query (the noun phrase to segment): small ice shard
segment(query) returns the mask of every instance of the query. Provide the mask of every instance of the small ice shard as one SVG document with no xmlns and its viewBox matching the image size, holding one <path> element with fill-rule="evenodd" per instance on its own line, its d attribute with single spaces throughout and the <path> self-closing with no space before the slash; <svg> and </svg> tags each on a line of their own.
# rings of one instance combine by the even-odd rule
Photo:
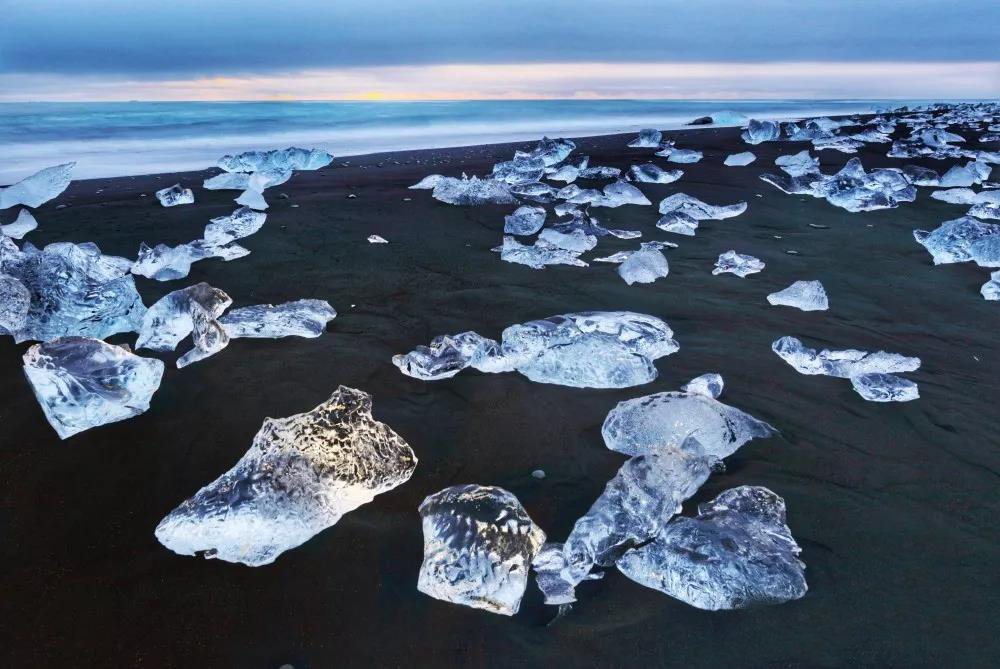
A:
<svg viewBox="0 0 1000 669">
<path fill-rule="evenodd" d="M 743 152 L 741 153 L 731 154 L 726 157 L 724 161 L 724 165 L 729 166 L 745 166 L 755 161 L 757 156 L 751 152 Z"/>
<path fill-rule="evenodd" d="M 1000 270 L 991 273 L 989 280 L 982 285 L 981 289 L 981 293 L 984 299 L 990 301 L 995 301 L 1000 300 Z"/>
<path fill-rule="evenodd" d="M 25 327 L 31 302 L 31 295 L 27 288 L 16 278 L 5 274 L 0 274 L 0 334 L 13 333 Z"/>
<path fill-rule="evenodd" d="M 701 151 L 686 149 L 680 149 L 672 146 L 668 146 L 657 152 L 653 155 L 664 157 L 670 162 L 682 164 L 689 164 L 698 162 L 704 157 Z"/>
<path fill-rule="evenodd" d="M 866 400 L 877 402 L 900 402 L 914 400 L 920 398 L 917 384 L 907 379 L 887 373 L 868 373 L 855 376 L 850 379 L 854 390 Z"/>
<path fill-rule="evenodd" d="M 640 165 L 632 165 L 630 169 L 630 175 L 634 181 L 642 183 L 654 183 L 667 184 L 676 181 L 683 175 L 683 171 L 678 169 L 670 170 L 664 170 L 658 166 L 652 163 L 647 163 Z"/>
<path fill-rule="evenodd" d="M 315 170 L 327 166 L 333 160 L 333 156 L 324 150 L 316 149 L 291 148 L 267 151 L 250 151 L 236 155 L 226 155 L 219 159 L 218 165 L 227 172 L 256 172 L 268 170 Z"/>
<path fill-rule="evenodd" d="M 668 325 L 658 318 L 632 312 L 582 312 L 562 315 L 511 326 L 504 330 L 499 350 L 495 341 L 484 338 L 473 332 L 435 339 L 430 347 L 419 347 L 410 354 L 394 356 L 392 361 L 404 374 L 421 379 L 447 378 L 470 365 L 484 372 L 517 371 L 534 381 L 574 387 L 615 388 L 631 387 L 652 381 L 658 375 L 653 360 L 676 352 L 679 348 Z"/>
<path fill-rule="evenodd" d="M 313 410 L 285 418 L 266 418 L 247 453 L 228 471 L 169 513 L 159 524 L 154 533 L 162 545 L 181 555 L 197 555 L 253 566 L 271 564 L 282 552 L 296 547 L 335 523 L 345 514 L 409 480 L 418 462 L 410 446 L 388 426 L 373 419 L 371 395 L 342 385 L 328 399 Z"/>
<path fill-rule="evenodd" d="M 500 252 L 502 261 L 525 265 L 534 269 L 542 269 L 548 265 L 566 265 L 586 267 L 587 263 L 579 259 L 580 251 L 570 251 L 559 247 L 543 239 L 538 240 L 532 245 L 523 245 L 512 236 L 504 235 L 502 246 L 493 250 Z"/>
<path fill-rule="evenodd" d="M 770 304 L 795 307 L 803 311 L 824 311 L 829 309 L 828 298 L 823 285 L 819 280 L 805 281 L 800 280 L 795 282 L 785 289 L 768 295 L 767 300 Z"/>
<path fill-rule="evenodd" d="M 809 174 L 814 174 L 819 173 L 819 161 L 818 157 L 812 157 L 806 149 L 796 154 L 779 156 L 775 159 L 774 163 L 790 176 L 797 177 Z"/>
<path fill-rule="evenodd" d="M 621 176 L 621 170 L 618 168 L 603 166 L 593 166 L 580 171 L 579 178 L 588 179 L 615 179 Z"/>
<path fill-rule="evenodd" d="M 764 262 L 754 256 L 738 253 L 733 250 L 721 253 L 712 272 L 713 275 L 718 275 L 724 273 L 732 273 L 744 279 L 747 275 L 759 272 L 763 270 L 765 266 Z"/>
<path fill-rule="evenodd" d="M 780 497 L 764 487 L 742 486 L 725 491 L 713 500 L 699 505 L 696 518 L 680 517 L 663 523 L 662 529 L 652 542 L 624 554 L 617 562 L 618 568 L 633 581 L 663 592 L 702 610 L 725 610 L 780 603 L 800 598 L 806 593 L 805 566 L 798 558 L 800 549 L 787 526 L 785 504 Z"/>
<path fill-rule="evenodd" d="M 449 487 L 425 498 L 419 507 L 424 539 L 424 557 L 420 568 L 417 587 L 419 591 L 436 599 L 509 616 L 516 614 L 525 591 L 532 560 L 545 542 L 545 533 L 532 520 L 514 495 L 498 486 L 458 485 Z"/>
<path fill-rule="evenodd" d="M 194 203 L 194 197 L 193 192 L 189 189 L 183 188 L 179 183 L 169 187 L 158 191 L 154 194 L 163 207 L 171 207 L 179 205 Z"/>
<path fill-rule="evenodd" d="M 596 258 L 594 262 L 604 262 L 619 263 L 618 273 L 629 286 L 635 283 L 651 283 L 660 278 L 666 277 L 669 272 L 668 262 L 661 249 L 665 247 L 673 247 L 677 246 L 666 242 L 646 242 L 641 244 L 639 250 L 621 252 L 605 258 Z"/>
<path fill-rule="evenodd" d="M 166 281 L 186 277 L 189 273 L 193 262 L 209 258 L 217 257 L 225 261 L 241 258 L 249 254 L 249 250 L 237 244 L 217 245 L 201 239 L 172 247 L 160 243 L 152 248 L 144 243 L 140 244 L 137 259 L 130 270 L 134 274 L 161 281 Z"/>
<path fill-rule="evenodd" d="M 260 230 L 266 220 L 266 214 L 244 206 L 236 210 L 231 215 L 213 218 L 204 230 L 204 240 L 213 245 L 224 245 L 255 233 Z"/>
<path fill-rule="evenodd" d="M 470 178 L 464 177 L 462 179 L 448 178 L 443 178 L 433 187 L 432 198 L 451 205 L 473 206 L 490 203 L 497 204 L 514 204 L 518 203 L 507 184 L 501 181 L 490 179 L 480 179 L 474 176 Z"/>
<path fill-rule="evenodd" d="M 841 378 L 850 378 L 867 374 L 878 373 L 888 374 L 913 371 L 919 368 L 921 363 L 919 358 L 880 351 L 874 353 L 853 349 L 835 351 L 826 349 L 819 351 L 805 347 L 801 341 L 794 337 L 786 336 L 775 341 L 771 346 L 774 352 L 800 373 L 807 375 L 823 375 Z"/>
<path fill-rule="evenodd" d="M 752 118 L 748 123 L 746 129 L 742 132 L 741 137 L 746 143 L 755 145 L 767 141 L 772 141 L 780 138 L 780 127 L 778 123 L 771 121 L 759 121 Z"/>
<path fill-rule="evenodd" d="M 439 183 L 448 178 L 438 174 L 434 174 L 425 177 L 415 184 L 408 187 L 410 189 L 418 189 L 431 190 L 436 187 Z"/>
<path fill-rule="evenodd" d="M 659 213 L 663 215 L 657 224 L 660 229 L 678 234 L 693 235 L 699 221 L 706 220 L 721 220 L 739 215 L 746 211 L 747 203 L 742 201 L 732 205 L 720 206 L 710 205 L 684 193 L 675 193 L 662 200 L 659 205 Z"/>
<path fill-rule="evenodd" d="M 914 238 L 930 252 L 935 265 L 972 261 L 984 267 L 1000 267 L 1000 224 L 984 223 L 973 217 L 966 216 L 961 218 L 947 221 L 933 231 L 913 230 Z"/>
<path fill-rule="evenodd" d="M 537 233 L 543 227 L 546 216 L 546 210 L 542 207 L 525 205 L 518 208 L 511 214 L 505 217 L 504 233 L 515 235 L 529 235 Z"/>
<path fill-rule="evenodd" d="M 26 234 L 37 228 L 37 222 L 30 212 L 26 209 L 21 209 L 17 217 L 13 223 L 4 225 L 0 225 L 0 234 L 10 238 L 20 240 Z"/>
<path fill-rule="evenodd" d="M 613 208 L 628 204 L 641 205 L 648 205 L 652 204 L 638 188 L 624 181 L 619 180 L 604 187 L 602 197 L 593 202 L 593 206 L 602 206 Z"/>
<path fill-rule="evenodd" d="M 374 234 L 367 237 L 367 241 L 371 244 L 388 244 L 388 240 L 387 240 L 379 235 Z"/>
<path fill-rule="evenodd" d="M 125 346 L 116 346 L 94 338 L 70 336 L 31 346 L 23 357 L 25 373 L 49 423 L 62 440 L 93 427 L 127 419 L 146 412 L 150 399 L 159 386 L 164 368 L 163 361 L 136 356 Z"/>
<path fill-rule="evenodd" d="M 587 234 L 581 230 L 574 230 L 570 232 L 561 232 L 551 228 L 545 228 L 538 237 L 539 241 L 543 241 L 555 247 L 569 251 L 580 253 L 594 248 L 597 243 L 596 237 Z"/>
<path fill-rule="evenodd" d="M 70 174 L 76 163 L 73 162 L 46 168 L 6 188 L 0 188 L 0 210 L 20 205 L 36 208 L 60 195 L 68 186 L 71 181 Z"/>
<path fill-rule="evenodd" d="M 239 195 L 235 200 L 236 203 L 248 208 L 259 210 L 265 210 L 269 207 L 261 192 L 248 188 Z"/>
<path fill-rule="evenodd" d="M 602 436 L 608 449 L 631 456 L 647 454 L 663 446 L 677 447 L 693 434 L 706 455 L 717 460 L 726 458 L 752 439 L 770 437 L 775 431 L 770 425 L 738 409 L 718 401 L 723 385 L 722 377 L 717 374 L 706 374 L 691 380 L 681 391 L 662 392 L 621 402 L 609 412 L 602 426 Z"/>
<path fill-rule="evenodd" d="M 203 282 L 169 293 L 155 303 L 146 311 L 136 343 L 136 348 L 144 348 L 157 351 L 173 351 L 180 341 L 198 329 L 205 335 L 211 324 L 203 320 L 197 322 L 195 317 L 206 313 L 208 321 L 216 319 L 232 304 L 232 300 L 226 293 Z M 195 339 L 200 338 L 196 332 Z"/>
<path fill-rule="evenodd" d="M 117 333 L 137 331 L 145 310 L 129 271 L 132 262 L 124 258 L 103 255 L 98 247 L 92 243 L 76 244 L 64 242 L 51 244 L 40 250 L 28 243 L 21 252 L 7 239 L 12 249 L 0 253 L 0 272 L 18 280 L 31 293 L 31 304 L 23 327 L 11 333 L 17 343 L 29 340 L 46 341 L 60 337 L 73 336 L 104 338 Z"/>
<path fill-rule="evenodd" d="M 292 336 L 311 338 L 318 337 L 325 331 L 327 323 L 336 317 L 336 312 L 326 300 L 302 299 L 276 305 L 268 304 L 249 306 L 231 310 L 219 318 L 219 322 L 231 338 L 276 338 Z"/>
<path fill-rule="evenodd" d="M 649 128 L 640 130 L 638 136 L 626 145 L 631 148 L 658 148 L 662 139 L 662 134 L 659 130 Z"/>
</svg>

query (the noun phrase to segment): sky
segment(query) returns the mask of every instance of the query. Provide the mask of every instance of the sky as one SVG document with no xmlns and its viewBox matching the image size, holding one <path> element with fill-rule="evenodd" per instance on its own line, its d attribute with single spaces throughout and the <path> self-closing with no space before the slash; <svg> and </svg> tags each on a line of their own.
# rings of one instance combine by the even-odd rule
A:
<svg viewBox="0 0 1000 669">
<path fill-rule="evenodd" d="M 140 0 L 0 0 L 0 101 L 61 100 L 420 99 L 485 98 L 1000 98 L 1000 1 L 970 0 L 948 3 L 937 0 L 600 0 L 363 0 L 177 0 L 151 4 Z"/>
</svg>

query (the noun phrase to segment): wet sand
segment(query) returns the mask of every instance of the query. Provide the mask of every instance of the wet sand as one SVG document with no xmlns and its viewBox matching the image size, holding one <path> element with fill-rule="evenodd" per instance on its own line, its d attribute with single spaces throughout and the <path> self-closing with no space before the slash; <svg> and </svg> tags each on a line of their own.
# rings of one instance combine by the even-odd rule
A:
<svg viewBox="0 0 1000 669">
<path fill-rule="evenodd" d="M 230 293 L 236 306 L 305 298 L 327 298 L 340 313 L 320 339 L 238 340 L 207 361 L 177 371 L 173 354 L 149 412 L 134 419 L 92 429 L 62 443 L 46 422 L 19 368 L 26 345 L 0 338 L 0 663 L 5 666 L 132 667 L 552 667 L 989 667 L 1000 659 L 996 628 L 1000 449 L 996 403 L 1000 393 L 1000 310 L 978 294 L 989 273 L 970 264 L 937 266 L 910 233 L 965 214 L 966 207 L 931 200 L 928 187 L 897 209 L 853 214 L 811 197 L 787 195 L 758 179 L 778 155 L 809 148 L 804 142 L 744 146 L 733 128 L 666 133 L 706 155 L 675 184 L 640 186 L 655 205 L 593 210 L 602 224 L 681 244 L 666 252 L 671 275 L 651 285 L 626 286 L 612 266 L 529 268 L 502 262 L 488 249 L 499 244 L 507 206 L 452 207 L 405 188 L 428 174 L 481 174 L 522 144 L 351 157 L 268 190 L 268 220 L 262 231 L 240 242 L 253 252 L 243 260 L 196 262 L 188 279 L 162 283 L 136 278 L 146 304 L 175 289 L 203 280 Z M 710 370 L 725 376 L 723 400 L 775 425 L 780 435 L 743 446 L 684 509 L 737 485 L 764 485 L 784 497 L 811 588 L 803 600 L 737 612 L 702 612 L 613 572 L 582 586 L 575 610 L 554 625 L 532 578 L 519 615 L 509 618 L 433 600 L 415 590 L 423 543 L 416 507 L 426 495 L 459 483 L 493 484 L 510 489 L 553 540 L 562 540 L 625 458 L 604 448 L 599 425 L 617 401 L 669 389 Z M 173 507 L 231 466 L 245 451 L 264 418 L 307 411 L 328 397 L 340 383 L 373 393 L 376 413 L 408 441 L 421 459 L 413 478 L 264 568 L 177 556 L 157 543 L 152 529 Z M 469 370 L 448 381 L 424 382 L 402 376 L 389 359 L 439 335 L 471 329 L 494 338 L 509 324 L 571 311 L 628 309 L 661 317 L 673 327 L 681 351 L 656 362 L 661 376 L 649 385 L 623 390 L 588 390 L 532 383 L 518 374 L 489 375 Z M 62 196 L 38 209 L 32 244 L 95 241 L 105 253 L 134 257 L 140 242 L 176 244 L 198 238 L 210 217 L 231 213 L 236 192 L 202 190 L 207 172 L 74 182 Z M 796 335 L 812 346 L 892 351 L 921 357 L 919 401 L 890 404 L 865 403 L 844 379 L 800 375 L 770 351 L 771 342 L 782 335 Z M 656 231 L 656 202 L 679 191 L 717 205 L 748 201 L 749 211 L 734 219 L 704 222 L 693 239 Z M 768 305 L 765 296 L 799 279 L 821 279 L 829 294 L 830 311 L 809 313 Z M 649 149 L 624 149 L 628 136 L 578 139 L 593 165 L 668 164 Z M 759 256 L 768 267 L 745 279 L 710 275 L 717 254 L 730 249 Z M 859 154 L 866 168 L 916 163 L 941 171 L 951 162 L 888 159 L 884 145 L 867 145 Z M 152 192 L 177 182 L 195 189 L 196 205 L 161 208 Z M 585 259 L 635 247 L 637 242 L 605 238 Z M 759 156 L 747 167 L 723 167 L 725 155 L 748 149 Z M 852 156 L 822 150 L 822 171 L 836 170 Z M 388 238 L 389 245 L 367 244 L 370 233 Z"/>
</svg>

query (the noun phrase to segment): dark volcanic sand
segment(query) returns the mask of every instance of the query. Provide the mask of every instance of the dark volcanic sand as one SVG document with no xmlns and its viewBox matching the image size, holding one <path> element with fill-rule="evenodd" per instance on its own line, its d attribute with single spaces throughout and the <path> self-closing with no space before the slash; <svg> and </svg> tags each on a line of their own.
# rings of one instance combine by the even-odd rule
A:
<svg viewBox="0 0 1000 669">
<path fill-rule="evenodd" d="M 452 207 L 405 188 L 429 173 L 486 173 L 493 162 L 511 157 L 515 145 L 387 154 L 342 160 L 267 191 L 268 221 L 259 233 L 242 241 L 253 254 L 236 262 L 201 261 L 184 281 L 136 281 L 148 305 L 169 291 L 203 280 L 232 294 L 236 306 L 309 297 L 328 299 L 341 313 L 320 339 L 239 340 L 211 359 L 177 371 L 170 355 L 163 383 L 146 414 L 59 441 L 43 416 L 19 368 L 24 346 L 0 339 L 0 603 L 0 665 L 12 667 L 275 667 L 476 666 L 499 667 L 988 667 L 999 660 L 997 493 L 998 307 L 978 295 L 988 272 L 968 264 L 935 267 L 910 233 L 964 214 L 966 208 L 929 199 L 930 188 L 897 209 L 853 215 L 815 198 L 785 195 L 757 178 L 778 155 L 808 147 L 797 142 L 743 146 L 732 129 L 669 133 L 706 156 L 673 185 L 641 185 L 655 206 L 594 210 L 607 227 L 643 230 L 644 238 L 674 240 L 668 279 L 628 288 L 610 265 L 536 270 L 503 262 L 488 249 L 499 244 L 506 206 Z M 453 483 L 495 484 L 510 489 L 554 541 L 565 537 L 625 458 L 604 448 L 598 428 L 619 400 L 670 389 L 711 370 L 726 378 L 723 400 L 775 425 L 781 436 L 752 442 L 733 455 L 684 510 L 735 485 L 763 485 L 784 497 L 807 570 L 809 593 L 800 601 L 747 611 L 704 613 L 613 572 L 583 586 L 574 611 L 554 625 L 532 580 L 518 616 L 509 618 L 433 600 L 415 589 L 423 545 L 417 507 L 423 497 Z M 413 478 L 267 566 L 256 568 L 175 555 L 158 544 L 152 529 L 174 506 L 232 465 L 245 452 L 264 418 L 309 411 L 340 383 L 373 393 L 376 414 L 409 441 L 421 460 Z M 627 390 L 586 390 L 532 383 L 517 374 L 487 375 L 472 371 L 433 384 L 404 377 L 389 360 L 438 334 L 472 329 L 495 338 L 509 324 L 571 311 L 629 309 L 662 317 L 674 328 L 681 351 L 659 361 L 656 382 Z M 198 237 L 210 217 L 232 212 L 235 192 L 200 189 L 207 172 L 74 182 L 63 196 L 39 209 L 32 243 L 96 241 L 106 253 L 134 257 L 140 241 L 178 243 Z M 841 379 L 800 375 L 771 352 L 770 343 L 781 335 L 799 335 L 809 345 L 891 351 L 921 357 L 920 400 L 903 404 L 866 403 Z M 747 199 L 750 209 L 738 218 L 703 224 L 693 239 L 655 230 L 657 200 L 681 190 L 717 205 Z M 821 279 L 830 295 L 831 311 L 807 313 L 766 304 L 765 296 L 799 279 Z M 668 164 L 620 136 L 579 140 L 592 165 Z M 731 249 L 759 256 L 768 267 L 747 279 L 709 274 L 718 253 Z M 196 189 L 196 205 L 162 209 L 151 193 L 177 181 Z M 869 145 L 860 155 L 867 168 L 911 162 L 884 158 L 887 145 Z M 759 159 L 748 167 L 722 167 L 725 155 L 751 149 Z M 851 156 L 823 150 L 823 171 L 837 169 Z M 638 245 L 605 238 L 590 257 Z M 373 232 L 390 240 L 387 246 L 366 243 Z"/>
</svg>

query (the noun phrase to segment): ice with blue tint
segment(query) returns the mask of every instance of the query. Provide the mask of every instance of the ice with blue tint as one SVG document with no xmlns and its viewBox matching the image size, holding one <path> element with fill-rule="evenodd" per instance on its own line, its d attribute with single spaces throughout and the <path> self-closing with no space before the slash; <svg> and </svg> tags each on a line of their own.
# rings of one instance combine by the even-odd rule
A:
<svg viewBox="0 0 1000 669">
<path fill-rule="evenodd" d="M 76 163 L 72 162 L 64 164 L 46 168 L 5 188 L 0 188 L 0 209 L 4 209 L 19 205 L 23 205 L 34 208 L 40 206 L 61 194 L 68 186 L 71 181 L 71 172 Z"/>
<path fill-rule="evenodd" d="M 803 563 L 797 558 L 801 551 L 787 525 L 784 499 L 766 488 L 753 486 L 741 486 L 723 492 L 713 500 L 699 505 L 697 517 L 679 517 L 664 523 L 652 542 L 625 553 L 617 562 L 618 569 L 635 582 L 665 593 L 697 608 L 707 610 L 741 609 L 760 605 L 775 604 L 801 598 L 807 590 Z"/>
<path fill-rule="evenodd" d="M 23 355 L 25 373 L 48 421 L 62 440 L 93 427 L 130 418 L 147 411 L 152 394 L 158 389 L 164 368 L 162 361 L 135 355 L 125 346 L 116 346 L 94 338 L 69 336 L 34 345 Z"/>
<path fill-rule="evenodd" d="M 668 162 L 683 164 L 698 163 L 703 157 L 703 152 L 690 149 L 684 149 L 676 148 L 671 141 L 665 145 L 663 149 L 655 153 L 655 155 L 667 158 Z"/>
<path fill-rule="evenodd" d="M 308 338 L 318 337 L 325 331 L 327 323 L 335 318 L 337 313 L 327 301 L 315 299 L 303 299 L 275 305 L 269 304 L 254 305 L 231 310 L 217 319 L 230 338 L 279 338 L 292 336 Z"/>
<path fill-rule="evenodd" d="M 24 327 L 27 320 L 31 301 L 31 295 L 27 288 L 17 278 L 0 273 L 0 335 L 16 332 Z"/>
<path fill-rule="evenodd" d="M 743 279 L 750 274 L 757 273 L 764 269 L 765 263 L 759 259 L 750 255 L 737 253 L 733 250 L 721 253 L 712 271 L 713 276 L 725 273 L 731 273 Z"/>
<path fill-rule="evenodd" d="M 605 166 L 592 166 L 580 171 L 579 177 L 585 179 L 590 179 L 594 180 L 601 179 L 617 179 L 621 174 L 621 170 L 617 168 Z"/>
<path fill-rule="evenodd" d="M 775 159 L 774 163 L 790 176 L 797 177 L 809 174 L 818 174 L 820 160 L 816 157 L 812 157 L 807 150 L 803 150 L 798 153 L 794 154 L 780 156 Z"/>
<path fill-rule="evenodd" d="M 285 149 L 268 151 L 251 151 L 236 155 L 227 155 L 218 160 L 218 165 L 227 172 L 257 172 L 269 170 L 283 171 L 288 170 L 316 170 L 329 165 L 333 158 L 332 154 L 320 149 L 305 149 L 293 147 Z"/>
<path fill-rule="evenodd" d="M 639 165 L 633 165 L 630 167 L 629 174 L 634 181 L 642 183 L 654 183 L 667 184 L 678 180 L 683 175 L 683 171 L 678 169 L 668 170 L 664 170 L 651 162 Z"/>
<path fill-rule="evenodd" d="M 546 538 L 544 531 L 535 524 L 514 495 L 503 488 L 478 485 L 456 485 L 442 490 L 424 499 L 419 508 L 423 528 L 424 550 L 417 585 L 419 591 L 436 599 L 509 616 L 517 613 L 527 585 L 529 570 L 533 559 L 543 546 Z"/>
<path fill-rule="evenodd" d="M 388 426 L 373 419 L 371 394 L 341 385 L 326 401 L 310 411 L 285 418 L 266 418 L 245 455 L 228 471 L 170 512 L 156 527 L 155 536 L 168 549 L 182 555 L 198 555 L 251 566 L 271 564 L 283 552 L 296 547 L 335 523 L 345 514 L 409 480 L 418 462 L 410 446 Z"/>
<path fill-rule="evenodd" d="M 757 156 L 751 152 L 743 152 L 741 153 L 731 154 L 726 157 L 724 161 L 724 165 L 729 166 L 745 166 L 755 161 Z"/>
<path fill-rule="evenodd" d="M 984 299 L 990 301 L 996 301 L 1000 300 L 1000 270 L 991 273 L 989 280 L 982 285 L 981 289 L 981 293 Z"/>
<path fill-rule="evenodd" d="M 937 228 L 930 232 L 918 229 L 912 232 L 916 241 L 925 247 L 932 256 L 934 264 L 946 264 L 972 261 L 983 267 L 1000 267 L 1000 224 L 986 223 L 969 216 L 944 222 Z"/>
<path fill-rule="evenodd" d="M 193 193 L 190 189 L 183 188 L 180 184 L 176 184 L 170 187 L 158 191 L 154 194 L 163 207 L 170 207 L 187 204 L 191 204 L 195 201 Z"/>
<path fill-rule="evenodd" d="M 27 209 L 21 209 L 15 221 L 9 224 L 0 225 L 0 235 L 19 240 L 25 235 L 38 227 L 37 221 Z"/>
<path fill-rule="evenodd" d="M 470 178 L 463 175 L 461 179 L 445 177 L 437 181 L 432 192 L 432 198 L 448 204 L 466 206 L 473 206 L 490 203 L 497 204 L 518 204 L 507 183 L 493 179 L 480 179 L 474 176 Z"/>
<path fill-rule="evenodd" d="M 627 146 L 631 148 L 658 148 L 662 139 L 662 134 L 659 130 L 650 128 L 640 129 L 638 136 L 633 140 L 629 142 Z"/>
<path fill-rule="evenodd" d="M 662 200 L 659 204 L 659 211 L 662 215 L 657 224 L 658 228 L 668 232 L 690 236 L 694 235 L 700 221 L 707 220 L 721 220 L 740 215 L 747 210 L 747 203 L 742 201 L 732 205 L 717 206 L 708 204 L 698 199 L 683 193 L 675 193 Z"/>
<path fill-rule="evenodd" d="M 641 237 L 641 232 L 628 230 L 608 229 L 601 225 L 597 218 L 590 216 L 586 208 L 581 210 L 574 205 L 571 209 L 556 208 L 558 214 L 570 216 L 570 220 L 553 224 L 551 229 L 559 232 L 568 233 L 579 231 L 587 235 L 598 237 L 612 236 L 622 239 L 632 239 Z"/>
<path fill-rule="evenodd" d="M 801 280 L 795 282 L 783 290 L 772 293 L 767 296 L 767 301 L 773 305 L 789 306 L 797 308 L 803 311 L 824 311 L 829 309 L 828 297 L 824 287 L 820 281 L 815 280 L 805 281 Z"/>
<path fill-rule="evenodd" d="M 605 186 L 603 190 L 602 196 L 593 201 L 593 206 L 601 206 L 613 208 L 628 204 L 639 205 L 650 205 L 651 203 L 639 189 L 623 180 L 619 180 Z"/>
<path fill-rule="evenodd" d="M 136 260 L 131 269 L 133 274 L 160 281 L 166 281 L 186 277 L 189 273 L 193 262 L 215 257 L 228 261 L 244 257 L 249 254 L 249 250 L 237 244 L 216 245 L 201 239 L 173 247 L 161 243 L 152 248 L 141 242 Z"/>
<path fill-rule="evenodd" d="M 868 373 L 851 377 L 852 388 L 867 401 L 882 402 L 894 402 L 911 401 L 919 398 L 918 385 L 911 380 L 891 374 L 881 373 Z"/>
<path fill-rule="evenodd" d="M 211 245 L 225 245 L 237 239 L 243 238 L 255 233 L 261 229 L 266 220 L 267 215 L 247 207 L 241 207 L 229 215 L 213 218 L 204 231 L 204 241 Z"/>
<path fill-rule="evenodd" d="M 767 141 L 772 141 L 780 139 L 781 130 L 779 124 L 773 121 L 759 121 L 755 119 L 751 119 L 748 123 L 746 129 L 742 132 L 741 137 L 746 143 L 755 145 Z"/>
<path fill-rule="evenodd" d="M 666 277 L 669 272 L 668 261 L 662 252 L 662 248 L 673 248 L 677 246 L 669 242 L 643 242 L 638 250 L 619 252 L 607 257 L 594 259 L 595 262 L 606 262 L 618 264 L 618 273 L 629 286 L 635 283 L 651 283 L 660 278 Z"/>
<path fill-rule="evenodd" d="M 896 207 L 901 202 L 912 202 L 916 197 L 916 188 L 908 179 L 901 168 L 881 168 L 866 172 L 859 158 L 852 158 L 841 170 L 832 175 L 824 175 L 818 172 L 801 174 L 797 176 L 764 174 L 759 178 L 790 194 L 806 194 L 826 199 L 830 203 L 851 212 L 861 212 Z"/>
<path fill-rule="evenodd" d="M 543 239 L 537 239 L 533 245 L 520 244 L 513 236 L 504 235 L 502 246 L 492 249 L 500 253 L 501 259 L 506 262 L 525 265 L 534 269 L 542 269 L 548 265 L 566 265 L 586 267 L 587 263 L 579 259 L 580 251 L 572 251 L 561 248 Z"/>
<path fill-rule="evenodd" d="M 551 228 L 545 228 L 540 234 L 538 238 L 539 242 L 545 242 L 555 247 L 568 251 L 579 253 L 593 249 L 597 243 L 596 237 L 578 229 L 564 232 Z"/>
<path fill-rule="evenodd" d="M 146 311 L 135 347 L 161 351 L 171 351 L 188 335 L 192 336 L 193 348 L 176 362 L 179 368 L 218 352 L 228 344 L 229 338 L 216 319 L 231 305 L 232 300 L 224 291 L 210 286 L 206 283 L 200 283 L 170 293 L 159 300 Z"/>
</svg>

